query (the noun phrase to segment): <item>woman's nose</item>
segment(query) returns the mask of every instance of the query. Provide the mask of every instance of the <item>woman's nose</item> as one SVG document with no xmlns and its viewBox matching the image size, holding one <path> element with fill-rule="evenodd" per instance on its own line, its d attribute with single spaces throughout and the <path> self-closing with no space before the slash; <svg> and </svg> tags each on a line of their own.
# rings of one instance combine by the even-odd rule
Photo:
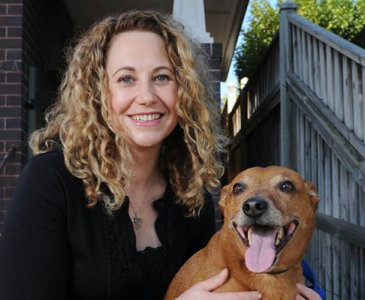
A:
<svg viewBox="0 0 365 300">
<path fill-rule="evenodd" d="M 156 102 L 157 101 L 157 97 L 155 93 L 154 87 L 149 83 L 142 83 L 140 87 L 140 91 L 138 97 L 138 102 L 140 105 L 144 105 L 148 106 Z"/>
</svg>

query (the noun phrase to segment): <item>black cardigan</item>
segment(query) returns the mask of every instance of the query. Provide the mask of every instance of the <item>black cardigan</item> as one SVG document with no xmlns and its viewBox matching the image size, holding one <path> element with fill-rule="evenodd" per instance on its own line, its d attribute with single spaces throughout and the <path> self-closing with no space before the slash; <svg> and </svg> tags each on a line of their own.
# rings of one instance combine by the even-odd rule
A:
<svg viewBox="0 0 365 300">
<path fill-rule="evenodd" d="M 118 299 L 162 299 L 168 285 L 177 271 L 188 258 L 205 245 L 214 233 L 214 209 L 210 194 L 206 199 L 206 204 L 198 218 L 185 218 L 186 207 L 176 203 L 173 191 L 168 187 L 163 198 L 156 200 L 153 204 L 158 213 L 156 224 L 156 231 L 162 245 L 151 270 L 151 274 L 147 282 L 135 245 L 135 236 L 128 213 L 128 198 L 120 209 L 111 216 L 106 213 L 102 202 L 92 208 L 88 208 L 81 180 L 72 176 L 65 166 L 62 152 L 55 151 L 33 158 L 23 170 L 13 197 L 10 209 L 6 216 L 3 233 L 0 239 L 0 300 L 10 300 Z"/>
</svg>

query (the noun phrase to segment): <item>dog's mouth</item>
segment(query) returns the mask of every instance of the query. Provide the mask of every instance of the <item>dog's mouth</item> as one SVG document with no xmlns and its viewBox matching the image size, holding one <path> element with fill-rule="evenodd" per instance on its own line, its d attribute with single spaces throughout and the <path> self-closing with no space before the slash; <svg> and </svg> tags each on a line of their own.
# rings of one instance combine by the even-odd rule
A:
<svg viewBox="0 0 365 300">
<path fill-rule="evenodd" d="M 268 271 L 273 265 L 276 260 L 277 255 L 282 251 L 294 235 L 299 224 L 298 220 L 295 220 L 282 227 L 272 227 L 265 225 L 254 224 L 252 225 L 238 226 L 234 222 L 233 225 L 246 248 L 245 260 L 247 268 L 251 271 L 257 273 L 262 273 Z"/>
</svg>

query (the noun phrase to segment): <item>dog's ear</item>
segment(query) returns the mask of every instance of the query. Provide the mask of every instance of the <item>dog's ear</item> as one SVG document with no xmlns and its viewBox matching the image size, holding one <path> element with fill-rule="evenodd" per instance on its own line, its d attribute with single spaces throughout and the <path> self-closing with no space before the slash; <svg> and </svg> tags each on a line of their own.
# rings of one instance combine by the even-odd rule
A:
<svg viewBox="0 0 365 300">
<path fill-rule="evenodd" d="M 229 188 L 230 185 L 228 185 L 224 186 L 221 190 L 220 199 L 218 205 L 220 210 L 223 215 L 224 213 L 226 202 L 226 198 L 228 194 Z"/>
<path fill-rule="evenodd" d="M 314 184 L 308 181 L 305 182 L 305 183 L 309 196 L 311 205 L 314 210 L 314 212 L 317 208 L 318 204 L 320 200 L 320 198 L 317 192 L 316 188 Z"/>
</svg>

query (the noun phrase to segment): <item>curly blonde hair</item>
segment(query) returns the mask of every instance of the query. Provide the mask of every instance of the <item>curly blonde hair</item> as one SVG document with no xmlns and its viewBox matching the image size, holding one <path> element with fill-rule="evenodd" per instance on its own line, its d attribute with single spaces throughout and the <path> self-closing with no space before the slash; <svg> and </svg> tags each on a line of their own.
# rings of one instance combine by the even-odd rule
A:
<svg viewBox="0 0 365 300">
<path fill-rule="evenodd" d="M 106 71 L 107 52 L 114 38 L 120 33 L 130 31 L 145 31 L 158 34 L 165 42 L 167 53 L 173 65 L 178 86 L 178 99 L 176 109 L 180 122 L 164 142 L 164 150 L 161 156 L 161 167 L 178 199 L 189 208 L 189 215 L 195 215 L 204 205 L 203 189 L 218 186 L 220 177 L 224 170 L 217 157 L 220 152 L 224 152 L 224 137 L 219 134 L 219 103 L 215 101 L 205 55 L 198 43 L 194 42 L 185 32 L 182 24 L 174 20 L 171 16 L 149 11 L 132 11 L 116 16 L 110 16 L 97 23 L 79 39 L 75 47 L 68 54 L 68 66 L 60 86 L 58 101 L 46 113 L 46 126 L 33 133 L 30 142 L 34 155 L 57 149 L 63 149 L 66 166 L 72 174 L 82 180 L 90 208 L 100 201 L 104 201 L 106 207 L 109 212 L 119 209 L 124 202 L 126 189 L 130 183 L 131 174 L 122 162 L 133 163 L 133 156 L 122 136 L 111 121 L 111 108 L 108 96 L 108 77 Z M 106 184 L 114 198 L 108 196 L 102 187 L 102 183 Z M 115 159 L 117 153 L 120 160 Z"/>
</svg>

